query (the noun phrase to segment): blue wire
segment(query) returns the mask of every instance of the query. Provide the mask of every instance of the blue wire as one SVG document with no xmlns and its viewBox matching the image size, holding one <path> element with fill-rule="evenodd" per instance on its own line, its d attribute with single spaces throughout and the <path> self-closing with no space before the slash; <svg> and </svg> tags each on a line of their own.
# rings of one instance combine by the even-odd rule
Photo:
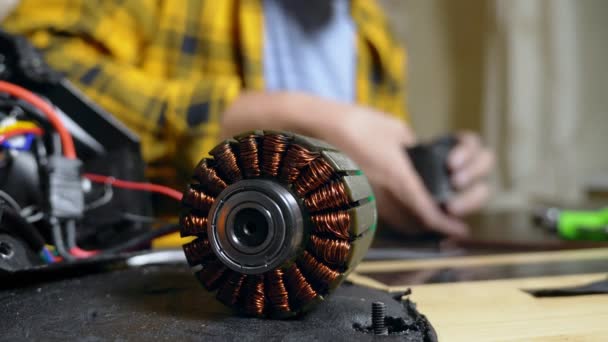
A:
<svg viewBox="0 0 608 342">
<path fill-rule="evenodd" d="M 27 151 L 31 149 L 31 146 L 35 136 L 32 134 L 26 134 L 19 137 L 24 137 L 25 139 L 22 145 L 20 146 L 13 145 L 11 142 L 11 138 L 3 142 L 0 146 L 10 149 L 20 150 L 23 151 Z"/>
<path fill-rule="evenodd" d="M 49 248 L 43 247 L 42 252 L 43 257 L 47 263 L 54 263 L 54 258 L 52 254 L 48 249 Z"/>
</svg>

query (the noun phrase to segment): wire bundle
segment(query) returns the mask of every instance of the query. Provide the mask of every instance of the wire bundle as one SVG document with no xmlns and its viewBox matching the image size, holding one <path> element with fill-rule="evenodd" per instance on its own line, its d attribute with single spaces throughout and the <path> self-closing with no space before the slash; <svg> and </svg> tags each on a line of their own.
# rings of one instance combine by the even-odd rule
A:
<svg viewBox="0 0 608 342">
<path fill-rule="evenodd" d="M 57 256 L 51 253 L 49 247 L 42 242 L 42 235 L 28 222 L 35 217 L 31 216 L 20 220 L 20 224 L 32 237 L 28 240 L 35 241 L 35 248 L 46 263 L 51 263 L 61 260 L 69 260 L 92 257 L 100 253 L 112 253 L 121 252 L 144 244 L 157 237 L 175 232 L 177 229 L 175 224 L 161 228 L 134 238 L 119 245 L 103 251 L 94 250 L 90 251 L 82 249 L 76 245 L 77 225 L 75 220 L 67 220 L 62 222 L 51 217 L 52 233 L 54 246 L 50 247 L 57 252 Z M 23 101 L 43 113 L 59 136 L 63 156 L 68 159 L 78 159 L 73 139 L 58 113 L 53 106 L 39 96 L 20 86 L 0 80 L 0 91 Z M 16 120 L 12 119 L 0 126 L 0 145 L 6 148 L 29 149 L 33 136 L 41 136 L 45 133 L 42 129 L 32 122 Z M 89 210 L 100 205 L 104 205 L 111 200 L 111 187 L 159 193 L 180 201 L 183 195 L 179 192 L 164 186 L 148 183 L 134 182 L 116 179 L 110 176 L 94 174 L 87 174 L 83 176 L 93 182 L 105 184 L 110 187 L 109 196 L 104 196 L 99 203 L 92 203 L 84 210 Z M 3 202 L 9 203 L 10 209 L 19 212 L 18 204 L 7 194 L 0 191 Z M 12 138 L 22 136 L 26 139 L 24 144 L 20 147 L 13 145 Z M 44 219 L 44 213 L 37 213 L 36 219 Z"/>
<path fill-rule="evenodd" d="M 21 150 L 28 150 L 31 146 L 34 137 L 43 135 L 44 131 L 35 124 L 27 121 L 10 120 L 14 122 L 6 123 L 8 124 L 0 126 L 0 145 L 5 148 L 9 148 Z M 19 146 L 11 141 L 13 137 L 24 136 L 24 142 Z"/>
</svg>

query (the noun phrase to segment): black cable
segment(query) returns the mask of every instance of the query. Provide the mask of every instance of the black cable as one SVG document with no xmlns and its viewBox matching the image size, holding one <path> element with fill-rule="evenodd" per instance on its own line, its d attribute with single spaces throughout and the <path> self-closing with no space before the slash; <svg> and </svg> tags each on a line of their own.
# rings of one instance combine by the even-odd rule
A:
<svg viewBox="0 0 608 342">
<path fill-rule="evenodd" d="M 9 194 L 2 190 L 0 190 L 0 199 L 3 203 L 4 202 L 10 206 L 11 208 L 17 212 L 21 212 L 21 208 L 18 203 L 14 200 L 12 196 L 9 195 Z"/>
<path fill-rule="evenodd" d="M 170 223 L 172 224 L 167 224 L 158 228 L 150 230 L 150 231 L 137 236 L 123 243 L 109 248 L 102 251 L 102 254 L 108 254 L 124 252 L 130 250 L 147 243 L 158 237 L 173 233 L 179 230 L 179 225 L 176 223 Z"/>
<path fill-rule="evenodd" d="M 1 226 L 6 230 L 12 231 L 16 235 L 22 237 L 35 251 L 39 251 L 44 247 L 45 243 L 44 238 L 36 228 L 24 218 L 20 214 L 19 212 L 14 210 L 10 207 L 5 205 L 0 205 L 0 222 L 5 223 Z"/>
<path fill-rule="evenodd" d="M 132 222 L 147 223 L 151 223 L 155 222 L 159 219 L 157 218 L 152 216 L 148 216 L 140 215 L 126 212 L 122 214 L 122 217 L 126 220 Z"/>
</svg>

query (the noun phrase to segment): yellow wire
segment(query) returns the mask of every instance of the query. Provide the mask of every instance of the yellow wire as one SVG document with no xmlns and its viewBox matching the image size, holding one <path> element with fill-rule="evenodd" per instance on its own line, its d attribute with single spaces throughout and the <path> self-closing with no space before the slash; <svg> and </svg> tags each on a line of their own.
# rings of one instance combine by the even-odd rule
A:
<svg viewBox="0 0 608 342">
<path fill-rule="evenodd" d="M 157 238 L 152 241 L 152 249 L 163 249 L 181 247 L 185 243 L 187 243 L 195 239 L 195 237 L 186 237 L 182 238 L 178 232 L 174 233 Z"/>
<path fill-rule="evenodd" d="M 25 121 L 17 121 L 16 123 L 10 124 L 6 126 L 0 127 L 0 135 L 5 134 L 11 131 L 18 129 L 28 129 L 37 128 L 38 126 L 31 122 Z"/>
</svg>

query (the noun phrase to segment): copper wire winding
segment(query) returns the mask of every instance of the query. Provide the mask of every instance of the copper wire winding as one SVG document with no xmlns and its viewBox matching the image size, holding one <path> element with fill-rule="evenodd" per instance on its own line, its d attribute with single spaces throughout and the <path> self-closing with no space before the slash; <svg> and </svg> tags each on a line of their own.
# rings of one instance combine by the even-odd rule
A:
<svg viewBox="0 0 608 342">
<path fill-rule="evenodd" d="M 264 314 L 265 305 L 264 282 L 264 275 L 253 275 L 247 277 L 244 284 L 244 308 L 246 313 L 251 315 L 260 316 Z"/>
<path fill-rule="evenodd" d="M 279 167 L 284 153 L 287 149 L 289 142 L 289 137 L 282 134 L 265 134 L 263 139 L 262 172 L 266 175 L 276 177 L 278 174 Z"/>
<path fill-rule="evenodd" d="M 310 219 L 313 223 L 312 232 L 323 235 L 331 235 L 339 239 L 346 240 L 350 240 L 350 235 L 351 215 L 346 211 L 342 210 L 338 211 L 311 215 Z"/>
<path fill-rule="evenodd" d="M 196 273 L 196 275 L 200 281 L 205 287 L 207 290 L 212 291 L 218 288 L 221 283 L 222 276 L 226 273 L 227 269 L 222 262 L 216 259 L 205 264 L 202 270 Z"/>
<path fill-rule="evenodd" d="M 330 180 L 334 173 L 334 171 L 330 164 L 322 158 L 317 158 L 310 163 L 307 168 L 304 169 L 294 184 L 294 187 L 299 196 L 303 196 L 319 187 L 320 186 Z"/>
<path fill-rule="evenodd" d="M 239 168 L 236 157 L 229 143 L 225 142 L 213 149 L 210 153 L 215 159 L 218 169 L 222 175 L 227 179 L 229 183 L 233 183 L 241 180 L 242 178 L 241 170 Z"/>
<path fill-rule="evenodd" d="M 259 177 L 261 173 L 259 162 L 259 155 L 257 137 L 254 133 L 238 139 L 239 147 L 239 154 L 240 164 L 242 167 L 243 173 L 246 178 L 250 178 Z"/>
<path fill-rule="evenodd" d="M 344 183 L 340 180 L 337 180 L 323 186 L 307 196 L 304 201 L 305 206 L 311 211 L 313 212 L 331 208 L 340 208 L 348 205 L 350 201 L 345 189 Z"/>
<path fill-rule="evenodd" d="M 214 198 L 206 194 L 202 191 L 194 188 L 192 186 L 188 186 L 188 187 L 184 193 L 182 201 L 183 203 L 200 212 L 206 215 L 208 211 L 211 207 L 214 202 Z"/>
<path fill-rule="evenodd" d="M 266 294 L 269 302 L 273 310 L 279 312 L 285 313 L 290 311 L 289 300 L 289 296 L 287 291 L 285 285 L 283 278 L 283 271 L 278 268 L 274 270 L 269 272 L 265 274 L 266 286 Z"/>
<path fill-rule="evenodd" d="M 206 257 L 212 254 L 212 250 L 208 238 L 199 238 L 195 240 L 185 244 L 183 246 L 184 253 L 188 262 L 191 266 L 198 264 Z"/>
<path fill-rule="evenodd" d="M 310 237 L 310 246 L 311 252 L 315 254 L 319 258 L 331 265 L 344 265 L 347 261 L 350 251 L 351 245 L 348 241 L 329 239 L 321 238 L 312 234 Z"/>
<path fill-rule="evenodd" d="M 319 261 L 312 255 L 308 251 L 304 251 L 301 257 L 298 261 L 298 264 L 311 282 L 315 287 L 316 290 L 320 292 L 325 292 L 332 283 L 340 276 L 339 272 L 333 270 Z"/>
<path fill-rule="evenodd" d="M 201 216 L 196 215 L 192 213 L 180 216 L 180 237 L 191 236 L 202 235 L 206 234 L 207 226 L 207 217 Z"/>
<path fill-rule="evenodd" d="M 200 182 L 211 195 L 216 196 L 223 190 L 228 186 L 225 181 L 219 177 L 215 168 L 211 166 L 213 161 L 208 159 L 202 159 L 199 163 L 195 168 L 193 177 Z"/>
<path fill-rule="evenodd" d="M 317 297 L 317 293 L 306 279 L 297 265 L 293 264 L 286 270 L 285 279 L 287 287 L 289 291 L 289 299 L 292 307 L 302 307 Z"/>
<path fill-rule="evenodd" d="M 246 275 L 241 274 L 230 270 L 226 280 L 220 288 L 216 297 L 223 303 L 229 306 L 235 305 L 239 299 L 240 292 Z"/>
<path fill-rule="evenodd" d="M 287 151 L 284 159 L 280 174 L 280 180 L 285 183 L 290 184 L 296 181 L 302 169 L 308 165 L 319 156 L 319 153 L 313 152 L 298 144 L 292 144 Z"/>
</svg>

